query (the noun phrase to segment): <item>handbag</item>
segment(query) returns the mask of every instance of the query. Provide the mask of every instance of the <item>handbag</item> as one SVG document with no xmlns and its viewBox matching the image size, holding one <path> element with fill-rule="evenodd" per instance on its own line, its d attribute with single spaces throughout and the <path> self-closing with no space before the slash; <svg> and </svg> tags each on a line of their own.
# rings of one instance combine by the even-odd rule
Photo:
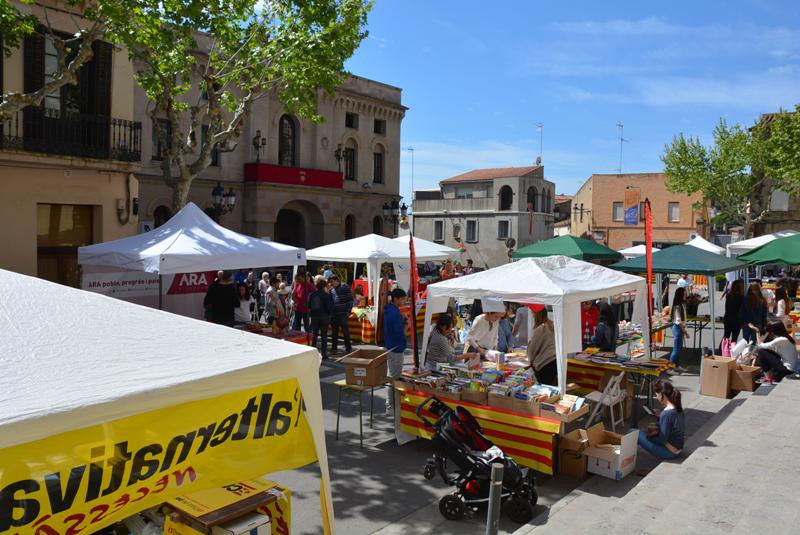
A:
<svg viewBox="0 0 800 535">
<path fill-rule="evenodd" d="M 729 352 L 731 357 L 737 357 L 741 356 L 748 344 L 747 340 L 743 339 L 737 342 L 736 344 L 729 348 Z"/>
<path fill-rule="evenodd" d="M 728 338 L 723 338 L 721 345 L 721 353 L 723 357 L 731 357 L 731 348 L 733 344 L 732 340 Z"/>
</svg>

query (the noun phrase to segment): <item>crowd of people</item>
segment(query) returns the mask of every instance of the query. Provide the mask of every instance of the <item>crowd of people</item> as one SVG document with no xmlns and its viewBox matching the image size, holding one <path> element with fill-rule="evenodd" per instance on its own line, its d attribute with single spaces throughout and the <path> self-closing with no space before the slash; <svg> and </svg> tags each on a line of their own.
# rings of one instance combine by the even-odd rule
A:
<svg viewBox="0 0 800 535">
<path fill-rule="evenodd" d="M 247 272 L 239 271 L 235 276 L 229 271 L 219 271 L 215 280 L 209 287 L 203 302 L 206 320 L 223 325 L 233 326 L 260 321 L 281 330 L 291 327 L 294 331 L 302 330 L 311 335 L 313 346 L 318 347 L 324 359 L 328 359 L 328 328 L 332 329 L 330 350 L 334 353 L 338 352 L 340 331 L 345 351 L 350 352 L 352 348 L 348 324 L 348 318 L 357 298 L 360 304 L 364 303 L 363 292 L 356 296 L 349 285 L 342 281 L 329 264 L 323 267 L 323 274 L 314 276 L 311 272 L 298 272 L 291 284 L 287 284 L 282 273 L 271 274 L 266 269 L 258 280 L 253 270 Z"/>
</svg>

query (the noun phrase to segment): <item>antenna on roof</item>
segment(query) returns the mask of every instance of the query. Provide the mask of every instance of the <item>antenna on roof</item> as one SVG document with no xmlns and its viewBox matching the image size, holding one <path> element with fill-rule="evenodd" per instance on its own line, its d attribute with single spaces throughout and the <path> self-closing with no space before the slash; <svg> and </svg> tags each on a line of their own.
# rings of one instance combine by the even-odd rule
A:
<svg viewBox="0 0 800 535">
<path fill-rule="evenodd" d="M 539 152 L 538 156 L 536 160 L 536 165 L 541 165 L 542 159 L 543 136 L 543 133 L 544 123 L 541 123 L 541 122 L 536 125 L 540 135 Z"/>
<path fill-rule="evenodd" d="M 624 126 L 621 120 L 616 126 L 619 128 L 619 138 L 618 138 L 620 146 L 619 161 L 619 166 L 617 170 L 620 175 L 622 174 L 622 167 L 623 147 L 623 143 L 629 141 L 623 137 Z"/>
</svg>

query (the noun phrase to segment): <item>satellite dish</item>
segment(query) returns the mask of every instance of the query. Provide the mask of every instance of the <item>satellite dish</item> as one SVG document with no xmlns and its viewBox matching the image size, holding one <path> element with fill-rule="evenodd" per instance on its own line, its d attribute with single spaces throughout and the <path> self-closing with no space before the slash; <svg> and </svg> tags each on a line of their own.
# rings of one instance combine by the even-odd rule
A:
<svg viewBox="0 0 800 535">
<path fill-rule="evenodd" d="M 509 248 L 514 248 L 516 244 L 516 240 L 513 238 L 509 238 L 505 241 L 505 245 Z"/>
<path fill-rule="evenodd" d="M 542 160 L 541 156 L 537 156 L 535 163 L 537 166 L 541 165 Z"/>
</svg>

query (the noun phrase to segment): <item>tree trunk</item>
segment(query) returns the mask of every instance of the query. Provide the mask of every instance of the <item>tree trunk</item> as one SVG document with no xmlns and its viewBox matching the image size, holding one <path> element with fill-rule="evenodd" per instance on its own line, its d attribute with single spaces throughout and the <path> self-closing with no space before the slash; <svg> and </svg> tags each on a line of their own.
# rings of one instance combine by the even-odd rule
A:
<svg viewBox="0 0 800 535">
<path fill-rule="evenodd" d="M 193 177 L 189 176 L 188 177 L 182 176 L 171 182 L 171 186 L 173 190 L 172 207 L 173 214 L 178 212 L 185 206 L 188 201 L 188 197 Z"/>
</svg>

